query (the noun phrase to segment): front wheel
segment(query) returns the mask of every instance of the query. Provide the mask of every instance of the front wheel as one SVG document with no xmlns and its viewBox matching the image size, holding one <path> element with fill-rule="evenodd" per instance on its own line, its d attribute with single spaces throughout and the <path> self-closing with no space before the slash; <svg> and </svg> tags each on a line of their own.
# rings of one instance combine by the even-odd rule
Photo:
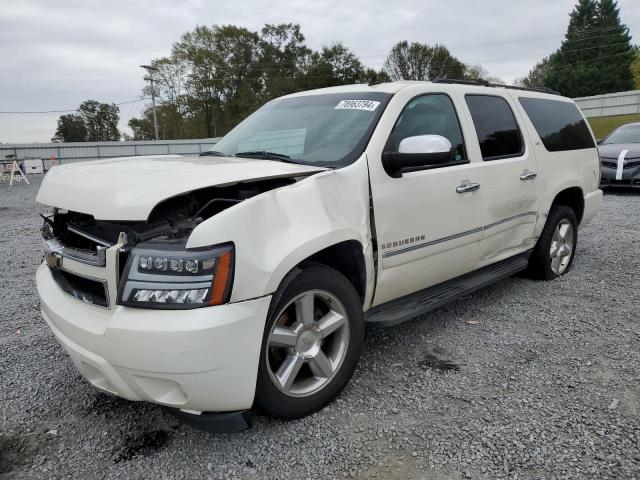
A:
<svg viewBox="0 0 640 480">
<path fill-rule="evenodd" d="M 534 278 L 550 280 L 566 274 L 571 268 L 576 250 L 578 229 L 577 228 L 577 219 L 573 209 L 563 205 L 552 207 L 543 230 L 529 262 L 529 271 Z"/>
<path fill-rule="evenodd" d="M 360 298 L 351 283 L 341 274 L 335 270 L 320 264 L 312 264 L 306 268 L 292 273 L 274 295 L 263 338 L 256 390 L 256 406 L 269 415 L 280 418 L 299 418 L 319 410 L 335 398 L 349 381 L 356 367 L 364 343 L 364 321 Z"/>
</svg>

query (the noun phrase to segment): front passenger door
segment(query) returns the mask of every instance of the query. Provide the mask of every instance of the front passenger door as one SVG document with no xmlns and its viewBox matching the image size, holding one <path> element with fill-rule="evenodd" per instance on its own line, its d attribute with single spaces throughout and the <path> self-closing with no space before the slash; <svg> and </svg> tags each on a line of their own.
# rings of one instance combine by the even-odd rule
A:
<svg viewBox="0 0 640 480">
<path fill-rule="evenodd" d="M 416 171 L 405 171 L 398 176 L 393 176 L 383 167 L 379 151 L 375 158 L 369 157 L 375 228 L 378 245 L 378 280 L 373 304 L 377 305 L 450 279 L 473 270 L 478 261 L 478 244 L 482 239 L 482 207 L 473 188 L 466 190 L 460 188 L 473 182 L 473 172 L 468 159 L 466 144 L 454 101 L 449 95 L 442 93 L 428 93 L 408 100 L 398 116 L 384 147 L 384 151 L 401 153 L 398 148 L 404 139 L 426 135 L 435 135 L 446 138 L 453 148 L 449 159 L 440 164 L 435 164 Z"/>
</svg>

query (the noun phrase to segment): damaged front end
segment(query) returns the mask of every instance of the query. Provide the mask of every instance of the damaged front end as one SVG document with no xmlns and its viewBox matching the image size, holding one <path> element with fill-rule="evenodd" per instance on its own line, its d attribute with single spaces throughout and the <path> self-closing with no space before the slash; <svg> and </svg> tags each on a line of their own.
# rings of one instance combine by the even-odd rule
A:
<svg viewBox="0 0 640 480">
<path fill-rule="evenodd" d="M 296 178 L 277 178 L 238 183 L 230 186 L 205 188 L 178 195 L 162 201 L 154 207 L 146 221 L 96 220 L 92 215 L 55 208 L 50 216 L 45 217 L 42 229 L 47 261 L 54 279 L 63 291 L 84 302 L 97 306 L 108 308 L 116 304 L 142 308 L 169 309 L 186 309 L 226 303 L 230 295 L 234 276 L 235 250 L 232 242 L 194 249 L 186 248 L 188 237 L 197 225 L 227 209 L 259 194 L 295 183 Z"/>
</svg>

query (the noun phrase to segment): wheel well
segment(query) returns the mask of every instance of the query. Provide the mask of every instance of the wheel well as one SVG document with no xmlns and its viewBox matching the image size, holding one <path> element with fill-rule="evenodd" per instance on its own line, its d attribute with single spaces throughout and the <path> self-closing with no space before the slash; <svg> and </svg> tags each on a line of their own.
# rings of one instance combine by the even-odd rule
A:
<svg viewBox="0 0 640 480">
<path fill-rule="evenodd" d="M 314 262 L 323 264 L 336 270 L 343 274 L 350 282 L 354 287 L 359 295 L 362 302 L 364 301 L 366 290 L 366 270 L 365 261 L 362 244 L 355 240 L 348 240 L 328 247 L 314 254 L 301 263 L 301 266 L 308 262 Z"/>
<path fill-rule="evenodd" d="M 579 224 L 581 223 L 584 211 L 584 196 L 581 188 L 577 187 L 572 187 L 559 192 L 555 197 L 551 206 L 551 210 L 556 205 L 564 205 L 573 209 Z"/>
</svg>

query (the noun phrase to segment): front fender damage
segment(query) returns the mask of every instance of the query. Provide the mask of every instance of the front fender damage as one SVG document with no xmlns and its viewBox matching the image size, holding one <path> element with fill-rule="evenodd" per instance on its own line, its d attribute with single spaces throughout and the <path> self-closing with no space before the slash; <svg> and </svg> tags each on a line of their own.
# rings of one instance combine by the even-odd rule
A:
<svg viewBox="0 0 640 480">
<path fill-rule="evenodd" d="M 231 302 L 240 301 L 273 293 L 287 273 L 299 263 L 327 247 L 349 240 L 356 240 L 362 245 L 365 262 L 367 283 L 365 298 L 365 306 L 369 304 L 372 291 L 374 274 L 372 246 L 369 219 L 369 194 L 366 162 L 357 162 L 343 169 L 321 172 L 288 186 L 269 191 L 249 199 L 204 221 L 194 229 L 187 242 L 187 247 L 192 248 L 220 243 L 234 242 L 236 250 L 236 268 Z"/>
</svg>

